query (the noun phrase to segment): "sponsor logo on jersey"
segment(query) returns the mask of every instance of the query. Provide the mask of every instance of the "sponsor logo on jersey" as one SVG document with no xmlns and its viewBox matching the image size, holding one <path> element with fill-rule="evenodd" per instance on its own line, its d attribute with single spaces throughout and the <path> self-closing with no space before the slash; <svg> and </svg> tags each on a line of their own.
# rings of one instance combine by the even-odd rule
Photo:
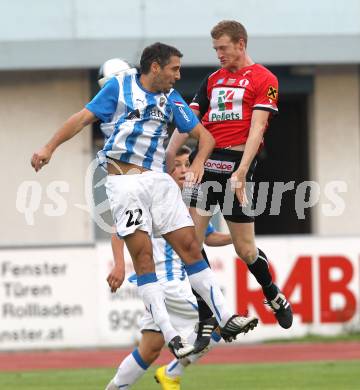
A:
<svg viewBox="0 0 360 390">
<path fill-rule="evenodd" d="M 126 117 L 126 119 L 131 120 L 135 120 L 143 118 L 153 119 L 163 121 L 167 120 L 166 119 L 165 114 L 155 107 L 148 110 L 142 110 L 136 109 L 130 112 L 129 113 Z"/>
<path fill-rule="evenodd" d="M 183 108 L 184 107 L 179 107 L 179 110 L 182 114 L 184 118 L 187 122 L 190 122 L 190 119 Z"/>
<path fill-rule="evenodd" d="M 209 113 L 209 120 L 212 121 L 237 120 L 242 120 L 242 99 L 246 89 L 237 87 L 236 88 L 226 87 L 222 88 L 215 88 L 212 90 L 212 94 L 210 103 L 211 109 Z"/>
<path fill-rule="evenodd" d="M 219 111 L 232 110 L 233 108 L 233 100 L 235 91 L 230 89 L 228 90 L 220 90 L 218 96 L 218 107 Z"/>
<path fill-rule="evenodd" d="M 184 107 L 185 107 L 183 103 L 182 102 L 174 101 L 174 103 L 178 108 L 180 112 L 184 118 L 187 122 L 190 122 L 190 119 L 186 112 L 185 113 Z"/>
<path fill-rule="evenodd" d="M 213 121 L 217 121 L 234 120 L 240 120 L 242 119 L 239 113 L 233 113 L 235 112 L 227 113 L 223 112 L 219 114 L 215 113 L 212 113 L 210 116 L 210 120 Z"/>
<path fill-rule="evenodd" d="M 239 82 L 239 86 L 243 87 L 244 88 L 249 85 L 250 81 L 249 83 L 249 80 L 245 79 L 241 79 Z"/>
<path fill-rule="evenodd" d="M 230 78 L 228 79 L 226 84 L 229 85 L 231 85 L 235 83 L 236 81 L 236 79 Z"/>
<path fill-rule="evenodd" d="M 270 86 L 267 93 L 267 97 L 272 99 L 276 100 L 277 96 L 277 89 L 275 87 L 271 86 Z"/>
<path fill-rule="evenodd" d="M 224 82 L 224 78 L 220 78 L 222 79 L 217 80 L 216 84 L 222 84 Z"/>
<path fill-rule="evenodd" d="M 161 111 L 156 108 L 154 108 L 149 111 L 149 116 L 151 119 L 155 119 L 163 121 L 165 120 L 165 116 Z"/>
<path fill-rule="evenodd" d="M 136 119 L 140 119 L 140 111 L 141 110 L 137 109 L 135 110 L 134 110 L 130 112 L 129 113 L 126 118 L 127 119 L 132 120 Z"/>
<path fill-rule="evenodd" d="M 208 159 L 204 164 L 205 170 L 214 172 L 223 173 L 232 173 L 236 162 L 232 162 L 217 160 Z"/>
</svg>

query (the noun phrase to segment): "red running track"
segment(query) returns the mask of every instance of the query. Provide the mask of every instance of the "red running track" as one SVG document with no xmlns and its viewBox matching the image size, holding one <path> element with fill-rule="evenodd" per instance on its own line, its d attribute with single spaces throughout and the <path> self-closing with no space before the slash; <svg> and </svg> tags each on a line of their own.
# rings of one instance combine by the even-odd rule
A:
<svg viewBox="0 0 360 390">
<path fill-rule="evenodd" d="M 256 345 L 228 346 L 220 346 L 215 348 L 203 357 L 199 362 L 203 364 L 228 363 L 258 363 L 303 361 L 332 360 L 360 360 L 360 342 L 313 343 L 297 343 Z M 111 367 L 117 367 L 121 361 L 133 349 L 103 349 L 101 350 L 83 350 L 35 352 L 16 352 L 0 353 L 0 371 L 18 371 L 52 369 L 65 369 Z M 165 364 L 173 358 L 169 351 L 164 350 L 155 364 Z"/>
</svg>

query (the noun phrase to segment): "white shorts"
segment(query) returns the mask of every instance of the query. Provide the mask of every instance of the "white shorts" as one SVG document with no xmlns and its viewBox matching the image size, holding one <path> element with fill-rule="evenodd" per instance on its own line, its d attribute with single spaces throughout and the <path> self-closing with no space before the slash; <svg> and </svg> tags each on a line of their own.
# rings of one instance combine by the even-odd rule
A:
<svg viewBox="0 0 360 390">
<path fill-rule="evenodd" d="M 181 228 L 194 225 L 188 210 L 182 198 L 180 189 L 171 176 L 165 173 L 150 171 L 146 171 L 141 174 L 125 175 L 108 175 L 105 186 L 117 232 L 120 237 L 126 236 L 138 229 L 142 230 L 155 237 L 159 237 L 162 235 Z"/>
<path fill-rule="evenodd" d="M 194 297 L 188 278 L 184 280 L 176 279 L 169 281 L 163 283 L 160 281 L 164 291 L 166 307 L 170 318 L 170 321 L 173 326 L 179 333 L 182 337 L 187 338 L 194 330 L 195 325 L 199 320 L 198 316 L 197 303 L 195 296 Z M 160 332 L 160 328 L 155 323 L 149 311 L 146 310 L 144 315 L 140 321 L 140 330 L 144 331 L 148 330 Z"/>
</svg>

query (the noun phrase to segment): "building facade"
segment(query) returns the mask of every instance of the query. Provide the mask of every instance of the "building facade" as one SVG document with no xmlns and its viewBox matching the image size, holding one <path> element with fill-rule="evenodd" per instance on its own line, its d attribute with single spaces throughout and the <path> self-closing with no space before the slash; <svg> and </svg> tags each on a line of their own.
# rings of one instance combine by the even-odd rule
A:
<svg viewBox="0 0 360 390">
<path fill-rule="evenodd" d="M 122 56 L 136 65 L 142 50 L 146 45 L 159 40 L 177 46 L 184 53 L 182 78 L 177 88 L 190 100 L 202 78 L 218 65 L 208 31 L 221 19 L 236 19 L 245 24 L 249 34 L 248 52 L 255 61 L 266 65 L 280 78 L 280 117 L 275 118 L 266 137 L 266 151 L 259 172 L 259 181 L 274 180 L 286 186 L 280 216 L 259 216 L 258 232 L 266 234 L 309 233 L 316 235 L 360 235 L 360 54 L 360 26 L 358 22 L 360 3 L 355 0 L 340 3 L 333 0 L 293 2 L 277 0 L 271 2 L 243 0 L 169 2 L 164 0 L 105 1 L 65 0 L 59 3 L 44 0 L 20 1 L 3 0 L 0 5 L 1 15 L 8 15 L 0 26 L 0 138 L 2 162 L 2 176 L 0 246 L 93 243 L 96 237 L 102 237 L 98 226 L 108 226 L 109 216 L 104 216 L 94 225 L 91 171 L 89 166 L 101 141 L 95 129 L 87 129 L 59 149 L 48 167 L 35 175 L 29 164 L 32 153 L 44 144 L 69 115 L 81 109 L 96 91 L 96 69 L 105 59 Z M 96 195 L 96 204 L 104 195 Z M 103 177 L 96 172 L 95 179 Z"/>
</svg>

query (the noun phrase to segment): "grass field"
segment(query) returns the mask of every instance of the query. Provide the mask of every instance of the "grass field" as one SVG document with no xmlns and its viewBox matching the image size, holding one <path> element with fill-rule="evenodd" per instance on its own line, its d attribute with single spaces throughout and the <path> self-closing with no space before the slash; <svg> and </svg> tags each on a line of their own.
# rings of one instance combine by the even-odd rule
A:
<svg viewBox="0 0 360 390">
<path fill-rule="evenodd" d="M 199 365 L 188 368 L 183 378 L 181 386 L 183 390 L 195 390 L 276 389 L 294 390 L 326 389 L 347 390 L 360 388 L 360 361 L 343 361 L 339 362 L 317 362 L 274 364 L 218 365 Z M 81 370 L 42 371 L 36 371 L 17 373 L 12 372 L 0 373 L 0 389 L 5 390 L 98 390 L 104 390 L 106 384 L 115 371 L 111 369 L 83 369 Z M 153 379 L 155 368 L 150 368 L 146 374 L 132 389 L 137 390 L 159 390 L 160 386 Z"/>
</svg>

